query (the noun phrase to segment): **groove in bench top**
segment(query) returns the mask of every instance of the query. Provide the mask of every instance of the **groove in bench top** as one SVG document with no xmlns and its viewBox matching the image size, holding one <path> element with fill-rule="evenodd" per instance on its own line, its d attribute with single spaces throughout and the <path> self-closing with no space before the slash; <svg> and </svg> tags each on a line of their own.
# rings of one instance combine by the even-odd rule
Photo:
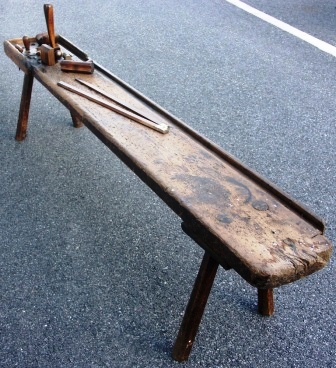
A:
<svg viewBox="0 0 336 368">
<path fill-rule="evenodd" d="M 51 67 L 39 64 L 34 60 L 26 60 L 13 46 L 18 40 L 5 43 L 6 53 L 18 64 L 33 72 L 35 77 L 71 111 L 81 117 L 85 125 L 119 157 L 177 213 L 205 249 L 224 267 L 232 267 L 251 284 L 260 288 L 271 288 L 294 281 L 324 267 L 331 256 L 331 244 L 323 235 L 323 224 L 319 219 L 251 171 L 236 162 L 230 155 L 220 154 L 207 140 L 198 139 L 189 128 L 184 129 L 180 122 L 132 91 L 127 85 L 106 76 L 96 70 L 92 75 L 80 77 L 144 112 L 157 121 L 167 124 L 171 127 L 169 133 L 164 135 L 147 128 L 57 86 L 57 82 L 61 81 L 78 86 L 74 79 L 76 74 L 62 72 L 58 64 Z"/>
</svg>

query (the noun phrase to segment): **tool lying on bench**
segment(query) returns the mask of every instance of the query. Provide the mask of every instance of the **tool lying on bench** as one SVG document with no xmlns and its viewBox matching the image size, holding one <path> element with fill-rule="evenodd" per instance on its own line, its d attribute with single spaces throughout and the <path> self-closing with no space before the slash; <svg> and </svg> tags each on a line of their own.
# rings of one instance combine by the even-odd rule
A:
<svg viewBox="0 0 336 368">
<path fill-rule="evenodd" d="M 128 107 L 127 106 L 127 110 L 116 106 L 109 103 L 93 95 L 83 91 L 67 83 L 60 81 L 62 82 L 58 82 L 58 86 L 68 90 L 81 96 L 102 106 L 141 124 L 151 128 L 162 133 L 168 133 L 169 129 L 167 125 L 163 124 L 159 124 L 147 118 L 141 113 L 137 112 L 134 108 Z M 87 85 L 91 88 L 97 91 L 104 96 L 113 101 L 118 101 L 118 104 L 126 107 L 125 103 L 123 103 L 105 93 L 91 84 L 87 84 L 83 80 L 82 83 Z"/>
<path fill-rule="evenodd" d="M 63 73 L 58 62 L 53 65 L 42 65 L 37 58 L 19 50 L 24 47 L 22 39 L 13 39 L 4 42 L 5 53 L 25 72 L 16 137 L 17 140 L 24 140 L 26 134 L 32 86 L 34 77 L 69 109 L 76 128 L 83 123 L 151 188 L 182 220 L 182 229 L 206 251 L 173 350 L 173 358 L 179 361 L 186 360 L 189 356 L 216 272 L 219 264 L 226 269 L 233 269 L 258 290 L 258 308 L 261 315 L 271 315 L 273 311 L 273 289 L 302 278 L 325 267 L 331 255 L 331 244 L 324 236 L 324 222 L 272 184 L 134 89 L 110 72 L 92 60 L 81 50 L 59 34 L 56 38 L 60 46 L 85 62 L 90 60 L 94 63 L 95 73 L 85 75 L 85 81 L 118 98 L 155 121 L 170 126 L 170 134 L 161 134 L 151 129 L 147 129 L 118 114 L 112 115 L 103 107 L 60 87 L 60 80 L 70 85 L 74 82 L 72 73 Z M 37 39 L 32 37 L 31 42 L 35 45 Z"/>
<path fill-rule="evenodd" d="M 90 83 L 87 82 L 79 78 L 75 78 L 75 80 L 85 86 L 86 86 L 99 94 L 103 96 L 122 107 L 131 112 L 143 118 L 151 121 L 154 123 L 156 122 L 150 118 L 151 117 L 146 116 L 140 111 L 137 110 L 133 107 L 129 105 L 125 102 L 118 99 L 104 92 L 104 91 Z"/>
<path fill-rule="evenodd" d="M 37 34 L 35 38 L 32 39 L 25 35 L 22 39 L 24 46 L 24 48 L 17 44 L 15 46 L 21 53 L 25 52 L 28 57 L 36 56 L 40 57 L 39 62 L 49 66 L 55 65 L 58 62 L 60 62 L 61 70 L 67 72 L 87 73 L 91 74 L 94 70 L 94 65 L 92 61 L 84 61 L 78 60 L 76 61 L 72 60 L 72 55 L 64 53 L 62 53 L 60 46 L 56 43 L 56 39 L 54 23 L 54 12 L 52 4 L 44 4 L 44 11 L 47 27 L 47 32 Z M 31 51 L 31 43 L 33 41 L 33 48 Z"/>
</svg>

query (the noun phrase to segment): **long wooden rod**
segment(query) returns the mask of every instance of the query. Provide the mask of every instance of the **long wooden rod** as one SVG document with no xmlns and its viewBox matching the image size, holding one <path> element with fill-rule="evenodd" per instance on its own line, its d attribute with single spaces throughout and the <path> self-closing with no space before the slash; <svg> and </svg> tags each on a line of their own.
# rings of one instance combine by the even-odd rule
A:
<svg viewBox="0 0 336 368">
<path fill-rule="evenodd" d="M 144 113 L 127 104 L 127 103 L 116 98 L 107 93 L 100 88 L 95 86 L 94 85 L 79 78 L 75 78 L 76 81 L 85 86 L 89 88 L 108 99 L 124 108 L 139 116 L 151 121 L 157 124 L 154 120 L 145 115 Z"/>
<path fill-rule="evenodd" d="M 113 105 L 102 100 L 102 99 L 98 98 L 91 94 L 83 91 L 67 83 L 61 81 L 58 82 L 58 86 L 77 94 L 106 108 L 114 112 L 124 116 L 132 120 L 155 130 L 163 134 L 168 133 L 169 129 L 167 125 L 161 123 L 159 124 L 153 122 L 147 119 L 141 117 L 131 112 Z"/>
</svg>

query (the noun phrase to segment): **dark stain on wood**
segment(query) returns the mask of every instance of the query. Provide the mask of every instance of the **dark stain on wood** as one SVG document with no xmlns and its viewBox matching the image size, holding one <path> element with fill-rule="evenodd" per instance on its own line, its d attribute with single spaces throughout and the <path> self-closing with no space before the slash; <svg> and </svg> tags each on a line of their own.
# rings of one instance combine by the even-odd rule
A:
<svg viewBox="0 0 336 368">
<path fill-rule="evenodd" d="M 118 115 L 57 86 L 60 80 L 70 84 L 74 82 L 75 73 L 63 73 L 58 63 L 53 66 L 43 66 L 34 58 L 28 58 L 17 50 L 16 44 L 22 45 L 22 39 L 13 39 L 4 43 L 6 53 L 25 73 L 29 72 L 70 110 L 75 126 L 83 123 L 124 162 L 166 203 L 171 207 L 202 241 L 201 246 L 222 265 L 229 265 L 254 286 L 262 288 L 271 288 L 294 281 L 303 276 L 322 268 L 329 260 L 331 253 L 331 244 L 323 235 L 324 225 L 322 221 L 308 210 L 224 151 L 158 106 L 96 63 L 94 73 L 83 76 L 85 80 L 97 86 L 108 93 L 120 98 L 159 121 L 171 126 L 170 132 L 165 135 L 158 133 Z M 59 35 L 58 42 L 62 48 L 69 47 L 69 52 L 77 52 L 77 48 Z M 292 239 L 290 245 L 282 242 L 286 239 Z M 86 58 L 85 54 L 79 50 L 80 57 Z"/>
</svg>

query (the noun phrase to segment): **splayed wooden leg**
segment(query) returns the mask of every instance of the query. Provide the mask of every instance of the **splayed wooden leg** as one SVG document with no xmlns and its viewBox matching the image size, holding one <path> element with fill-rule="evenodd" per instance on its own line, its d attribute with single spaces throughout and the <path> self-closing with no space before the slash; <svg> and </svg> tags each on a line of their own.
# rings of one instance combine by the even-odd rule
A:
<svg viewBox="0 0 336 368">
<path fill-rule="evenodd" d="M 73 125 L 75 128 L 79 128 L 83 126 L 82 119 L 81 120 L 80 116 L 73 112 L 70 112 L 72 118 L 73 124 Z"/>
<path fill-rule="evenodd" d="M 17 126 L 16 134 L 15 139 L 21 141 L 25 139 L 27 134 L 27 130 L 29 111 L 34 77 L 32 73 L 28 71 L 28 73 L 24 75 L 24 78 L 21 99 L 20 108 Z"/>
<path fill-rule="evenodd" d="M 218 267 L 218 263 L 206 253 L 205 253 L 196 279 L 190 299 L 187 306 L 173 350 L 173 358 L 179 362 L 187 360 L 191 351 L 203 314 L 213 283 Z"/>
<path fill-rule="evenodd" d="M 261 315 L 265 316 L 269 316 L 273 315 L 274 311 L 274 306 L 273 289 L 258 289 L 258 311 Z"/>
</svg>

